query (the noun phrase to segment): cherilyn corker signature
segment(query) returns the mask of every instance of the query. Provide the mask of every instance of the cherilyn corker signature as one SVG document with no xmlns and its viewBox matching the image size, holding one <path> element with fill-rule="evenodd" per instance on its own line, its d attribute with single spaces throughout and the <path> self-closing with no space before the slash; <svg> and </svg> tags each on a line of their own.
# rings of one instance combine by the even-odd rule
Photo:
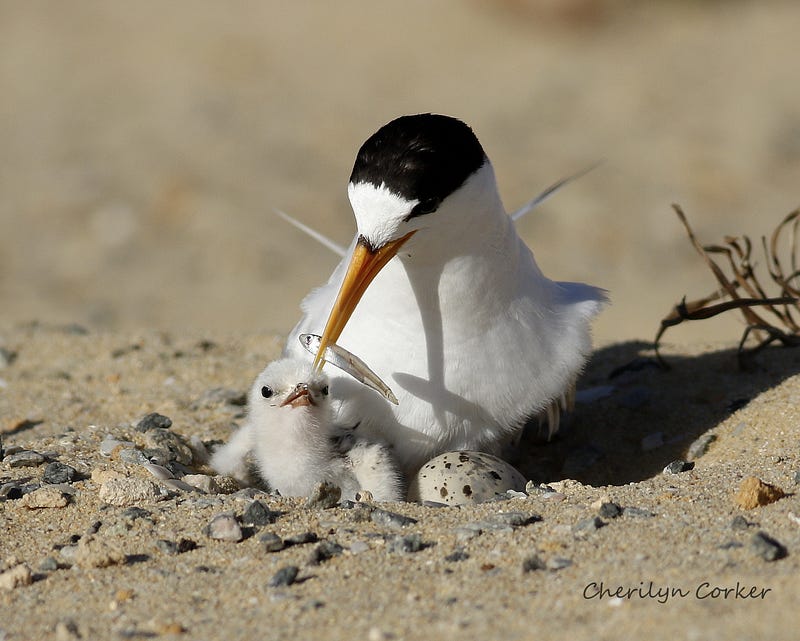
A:
<svg viewBox="0 0 800 641">
<path fill-rule="evenodd" d="M 588 600 L 593 599 L 631 599 L 653 600 L 663 604 L 672 599 L 681 599 L 692 598 L 700 600 L 750 600 L 759 599 L 763 600 L 773 588 L 742 584 L 738 581 L 733 585 L 716 585 L 712 582 L 704 581 L 693 587 L 656 586 L 652 581 L 641 581 L 638 586 L 607 585 L 604 581 L 588 583 L 583 590 L 583 597 Z"/>
</svg>

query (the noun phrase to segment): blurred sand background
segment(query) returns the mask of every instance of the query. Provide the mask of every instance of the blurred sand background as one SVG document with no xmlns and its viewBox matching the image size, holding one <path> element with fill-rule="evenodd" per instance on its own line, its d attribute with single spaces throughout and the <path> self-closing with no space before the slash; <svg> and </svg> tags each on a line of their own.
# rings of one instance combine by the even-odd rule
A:
<svg viewBox="0 0 800 641">
<path fill-rule="evenodd" d="M 356 151 L 365 138 L 394 116 L 431 110 L 461 117 L 474 128 L 495 166 L 506 207 L 512 211 L 553 181 L 603 159 L 602 166 L 568 187 L 518 224 L 546 274 L 560 280 L 585 280 L 609 289 L 614 303 L 596 325 L 600 342 L 652 337 L 660 319 L 680 297 L 706 295 L 716 284 L 688 243 L 669 203 L 681 202 L 704 242 L 720 241 L 724 234 L 765 234 L 800 201 L 800 83 L 796 72 L 800 5 L 795 2 L 507 2 L 168 2 L 0 2 L 0 320 L 13 323 L 37 318 L 114 330 L 138 328 L 287 332 L 296 320 L 301 297 L 328 277 L 338 258 L 274 216 L 273 208 L 282 208 L 345 245 L 355 231 L 345 189 Z M 683 342 L 710 337 L 736 340 L 740 332 L 733 317 L 677 330 L 671 337 Z"/>
</svg>

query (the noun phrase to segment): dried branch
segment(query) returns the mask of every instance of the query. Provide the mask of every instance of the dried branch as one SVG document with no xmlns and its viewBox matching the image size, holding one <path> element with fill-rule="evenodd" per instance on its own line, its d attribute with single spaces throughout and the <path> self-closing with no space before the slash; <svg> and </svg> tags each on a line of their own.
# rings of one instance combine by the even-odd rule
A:
<svg viewBox="0 0 800 641">
<path fill-rule="evenodd" d="M 755 271 L 751 259 L 753 245 L 747 236 L 739 237 L 725 236 L 723 245 L 704 246 L 699 243 L 682 209 L 674 204 L 673 209 L 684 226 L 691 243 L 712 272 L 720 288 L 706 297 L 688 302 L 683 298 L 662 321 L 653 344 L 657 358 L 663 367 L 668 367 L 659 352 L 660 341 L 666 330 L 685 321 L 706 319 L 734 309 L 739 310 L 747 324 L 738 348 L 740 365 L 746 366 L 746 359 L 774 342 L 779 342 L 785 346 L 800 346 L 800 323 L 795 317 L 800 314 L 800 273 L 798 269 L 797 240 L 800 221 L 800 209 L 794 211 L 784 218 L 774 230 L 768 244 L 766 237 L 762 237 L 762 245 L 770 277 L 779 290 L 777 296 L 768 296 Z M 782 237 L 791 224 L 790 260 L 791 272 L 786 276 L 779 255 L 779 248 Z M 730 275 L 713 259 L 715 255 L 723 256 Z M 756 343 L 753 348 L 744 347 L 751 337 Z M 774 319 L 771 323 L 764 316 L 765 312 Z"/>
</svg>

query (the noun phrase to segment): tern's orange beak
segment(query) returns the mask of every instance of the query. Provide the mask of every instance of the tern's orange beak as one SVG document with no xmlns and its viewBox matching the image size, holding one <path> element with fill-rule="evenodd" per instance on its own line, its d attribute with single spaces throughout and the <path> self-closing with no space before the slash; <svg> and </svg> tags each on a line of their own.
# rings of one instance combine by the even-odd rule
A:
<svg viewBox="0 0 800 641">
<path fill-rule="evenodd" d="M 329 344 L 335 344 L 368 286 L 390 259 L 396 255 L 401 247 L 416 231 L 412 231 L 398 239 L 387 243 L 377 249 L 373 249 L 364 237 L 360 236 L 351 257 L 347 272 L 331 311 L 322 335 L 319 347 L 312 366 L 316 369 L 321 369 L 325 362 L 324 355 Z"/>
</svg>

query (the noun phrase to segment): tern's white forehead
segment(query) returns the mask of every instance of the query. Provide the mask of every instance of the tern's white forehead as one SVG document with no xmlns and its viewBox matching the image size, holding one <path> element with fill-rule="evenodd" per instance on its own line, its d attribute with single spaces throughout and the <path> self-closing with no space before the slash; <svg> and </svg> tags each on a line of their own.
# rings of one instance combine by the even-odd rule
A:
<svg viewBox="0 0 800 641">
<path fill-rule="evenodd" d="M 419 201 L 415 199 L 409 200 L 391 191 L 383 184 L 379 186 L 364 182 L 348 184 L 348 195 L 356 220 L 358 233 L 364 236 L 375 246 L 379 246 L 402 235 L 399 230 L 405 219 Z"/>
<path fill-rule="evenodd" d="M 313 371 L 311 362 L 303 359 L 285 358 L 270 363 L 258 376 L 254 386 L 259 388 L 263 385 L 269 385 L 275 392 L 282 393 L 292 389 L 299 383 L 307 383 L 310 387 L 322 389 L 327 383 L 327 378 L 324 374 Z"/>
</svg>

